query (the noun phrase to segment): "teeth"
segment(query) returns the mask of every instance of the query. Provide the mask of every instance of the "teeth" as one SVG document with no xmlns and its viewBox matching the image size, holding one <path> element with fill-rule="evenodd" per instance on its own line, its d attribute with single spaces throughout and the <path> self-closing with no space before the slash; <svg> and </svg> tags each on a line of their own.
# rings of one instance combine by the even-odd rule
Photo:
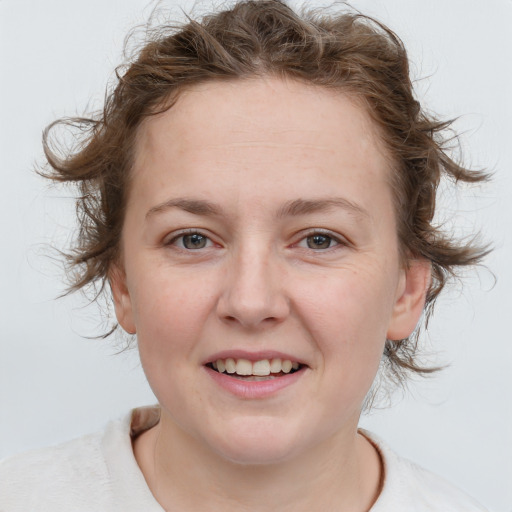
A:
<svg viewBox="0 0 512 512">
<path fill-rule="evenodd" d="M 236 374 L 239 375 L 245 376 L 252 375 L 252 364 L 249 360 L 243 359 L 239 359 L 236 363 Z"/>
<path fill-rule="evenodd" d="M 260 360 L 262 361 L 257 361 L 253 363 L 252 368 L 252 374 L 258 376 L 265 376 L 270 375 L 270 362 L 267 360 Z"/>
<path fill-rule="evenodd" d="M 288 373 L 291 371 L 292 367 L 292 362 L 289 360 L 284 360 L 282 363 L 282 370 L 284 373 Z"/>
<path fill-rule="evenodd" d="M 212 367 L 221 373 L 235 374 L 239 376 L 252 376 L 261 377 L 272 376 L 270 374 L 289 373 L 293 370 L 298 370 L 300 366 L 298 362 L 293 362 L 290 360 L 282 360 L 278 357 L 271 360 L 265 359 L 253 362 L 246 359 L 240 359 L 236 360 L 232 358 L 226 359 L 219 359 L 212 362 Z"/>
<path fill-rule="evenodd" d="M 270 363 L 270 369 L 271 373 L 279 373 L 281 370 L 281 359 L 277 358 L 276 359 L 272 359 L 272 360 Z"/>
<path fill-rule="evenodd" d="M 234 359 L 230 358 L 229 358 L 225 360 L 225 366 L 227 373 L 232 374 L 234 374 L 236 371 L 236 363 Z"/>
</svg>

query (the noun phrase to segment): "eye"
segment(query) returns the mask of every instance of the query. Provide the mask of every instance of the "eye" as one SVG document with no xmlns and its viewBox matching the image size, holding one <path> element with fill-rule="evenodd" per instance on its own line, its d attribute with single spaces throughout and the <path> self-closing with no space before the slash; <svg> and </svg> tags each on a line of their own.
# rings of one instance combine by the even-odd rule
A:
<svg viewBox="0 0 512 512">
<path fill-rule="evenodd" d="M 313 232 L 307 236 L 302 239 L 297 245 L 299 247 L 306 248 L 319 251 L 323 250 L 330 249 L 342 243 L 339 239 L 329 234 L 321 232 Z"/>
<path fill-rule="evenodd" d="M 213 242 L 206 236 L 198 232 L 191 232 L 189 233 L 181 234 L 173 238 L 168 242 L 164 245 L 173 245 L 178 247 L 182 249 L 191 250 L 197 250 L 209 247 L 213 245 Z"/>
</svg>

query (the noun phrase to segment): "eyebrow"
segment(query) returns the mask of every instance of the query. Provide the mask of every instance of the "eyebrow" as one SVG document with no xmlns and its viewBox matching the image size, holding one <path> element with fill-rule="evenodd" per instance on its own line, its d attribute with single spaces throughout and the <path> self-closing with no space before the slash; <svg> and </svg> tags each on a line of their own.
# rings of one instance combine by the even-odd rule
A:
<svg viewBox="0 0 512 512">
<path fill-rule="evenodd" d="M 332 198 L 323 198 L 311 200 L 299 199 L 288 202 L 279 209 L 278 214 L 278 218 L 293 216 L 306 215 L 312 213 L 324 212 L 339 208 L 343 209 L 356 216 L 369 218 L 370 216 L 369 212 L 357 204 L 345 198 L 334 197 Z"/>
<path fill-rule="evenodd" d="M 146 214 L 146 220 L 153 215 L 174 208 L 178 208 L 193 214 L 203 216 L 220 216 L 222 213 L 222 209 L 217 205 L 208 201 L 183 198 L 178 198 L 169 200 L 150 208 Z"/>
<path fill-rule="evenodd" d="M 369 213 L 363 208 L 357 204 L 347 199 L 338 197 L 330 198 L 331 197 L 311 200 L 301 199 L 292 200 L 284 204 L 277 212 L 277 218 L 305 215 L 313 213 L 324 212 L 338 208 L 344 209 L 350 213 L 359 217 L 370 217 Z M 223 216 L 223 209 L 218 205 L 209 201 L 185 198 L 175 198 L 159 204 L 149 209 L 146 215 L 146 219 L 158 213 L 174 208 L 178 208 L 193 214 L 201 216 Z"/>
</svg>

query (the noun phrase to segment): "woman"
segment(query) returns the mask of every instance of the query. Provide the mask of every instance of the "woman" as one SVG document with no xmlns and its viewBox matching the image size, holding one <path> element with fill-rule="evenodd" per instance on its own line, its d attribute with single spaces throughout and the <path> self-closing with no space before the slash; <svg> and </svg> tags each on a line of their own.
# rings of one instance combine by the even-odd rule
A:
<svg viewBox="0 0 512 512">
<path fill-rule="evenodd" d="M 311 14 L 300 17 L 279 1 L 246 2 L 148 42 L 108 100 L 102 119 L 78 121 L 89 132 L 81 149 L 61 160 L 46 146 L 52 179 L 78 183 L 80 234 L 72 260 L 80 270 L 73 284 L 76 290 L 92 283 L 110 284 L 118 322 L 128 334 L 136 334 L 143 367 L 160 407 L 139 410 L 102 432 L 57 448 L 4 462 L 2 476 L 9 479 L 5 510 L 122 510 L 274 509 L 283 510 L 483 510 L 470 498 L 429 473 L 396 456 L 374 435 L 357 429 L 360 413 L 380 365 L 399 380 L 409 372 L 430 372 L 416 361 L 413 334 L 423 311 L 431 306 L 452 270 L 479 262 L 485 251 L 469 245 L 459 245 L 432 224 L 436 190 L 441 176 L 468 182 L 482 181 L 486 176 L 458 166 L 445 152 L 437 134 L 448 125 L 428 118 L 412 95 L 405 51 L 393 32 L 367 18 L 346 14 L 321 19 Z"/>
</svg>

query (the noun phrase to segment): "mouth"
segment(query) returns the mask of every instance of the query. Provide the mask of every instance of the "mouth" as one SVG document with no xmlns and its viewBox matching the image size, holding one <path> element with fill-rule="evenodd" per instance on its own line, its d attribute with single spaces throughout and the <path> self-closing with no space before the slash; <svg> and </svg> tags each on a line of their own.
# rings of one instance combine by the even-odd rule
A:
<svg viewBox="0 0 512 512">
<path fill-rule="evenodd" d="M 292 374 L 306 367 L 301 363 L 287 359 L 276 358 L 253 361 L 242 358 L 237 359 L 233 358 L 226 358 L 224 359 L 217 359 L 206 364 L 207 367 L 216 372 L 226 375 L 235 379 L 246 381 L 264 381 L 276 379 Z"/>
</svg>

